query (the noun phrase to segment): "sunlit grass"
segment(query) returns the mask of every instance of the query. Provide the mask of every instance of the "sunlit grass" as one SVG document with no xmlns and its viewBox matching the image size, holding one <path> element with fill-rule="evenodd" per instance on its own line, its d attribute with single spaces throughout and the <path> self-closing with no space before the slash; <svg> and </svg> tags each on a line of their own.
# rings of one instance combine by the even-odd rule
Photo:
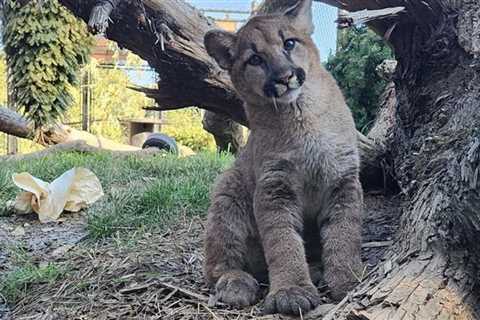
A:
<svg viewBox="0 0 480 320">
<path fill-rule="evenodd" d="M 147 157 L 123 156 L 119 158 L 108 153 L 88 154 L 69 152 L 49 156 L 41 159 L 6 162 L 0 167 L 0 208 L 6 208 L 7 201 L 12 200 L 19 190 L 13 185 L 11 178 L 12 174 L 25 171 L 46 181 L 51 181 L 73 167 L 85 167 L 94 172 L 100 180 L 104 189 L 105 196 L 91 207 L 87 209 L 88 223 L 87 227 L 91 238 L 99 238 L 109 236 L 115 232 L 125 230 L 161 228 L 180 215 L 205 215 L 208 205 L 209 190 L 215 178 L 232 160 L 231 156 L 212 153 L 205 153 L 186 158 L 178 158 L 172 155 L 166 155 Z"/>
</svg>

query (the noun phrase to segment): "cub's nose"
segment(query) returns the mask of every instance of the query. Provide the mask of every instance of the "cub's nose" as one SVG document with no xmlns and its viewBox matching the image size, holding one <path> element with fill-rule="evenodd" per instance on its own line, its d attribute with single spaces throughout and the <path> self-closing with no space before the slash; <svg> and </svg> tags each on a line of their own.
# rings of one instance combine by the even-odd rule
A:
<svg viewBox="0 0 480 320">
<path fill-rule="evenodd" d="M 293 71 L 289 70 L 278 76 L 277 76 L 275 81 L 277 84 L 281 84 L 288 85 L 292 79 L 295 75 L 295 74 Z"/>
</svg>

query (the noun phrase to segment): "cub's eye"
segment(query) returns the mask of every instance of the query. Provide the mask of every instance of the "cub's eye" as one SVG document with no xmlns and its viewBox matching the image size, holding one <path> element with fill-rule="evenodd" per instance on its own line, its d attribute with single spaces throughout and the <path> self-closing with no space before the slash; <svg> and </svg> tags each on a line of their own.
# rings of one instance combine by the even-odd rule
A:
<svg viewBox="0 0 480 320">
<path fill-rule="evenodd" d="M 263 59 L 260 56 L 256 55 L 252 55 L 247 62 L 249 64 L 255 66 L 261 65 L 263 63 Z"/>
<path fill-rule="evenodd" d="M 296 44 L 296 41 L 293 39 L 287 39 L 284 43 L 284 48 L 286 51 L 290 51 L 293 50 Z"/>
</svg>

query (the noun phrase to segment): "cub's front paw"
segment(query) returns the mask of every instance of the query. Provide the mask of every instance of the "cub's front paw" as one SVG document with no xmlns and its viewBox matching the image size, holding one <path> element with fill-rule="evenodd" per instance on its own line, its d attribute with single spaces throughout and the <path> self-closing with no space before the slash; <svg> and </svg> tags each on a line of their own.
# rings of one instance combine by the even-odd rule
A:
<svg viewBox="0 0 480 320">
<path fill-rule="evenodd" d="M 347 295 L 349 291 L 353 289 L 359 282 L 353 279 L 349 280 L 346 280 L 342 281 L 343 279 L 342 280 L 332 281 L 330 282 L 328 286 L 330 291 L 330 295 L 333 300 L 336 301 L 340 301 Z"/>
<path fill-rule="evenodd" d="M 315 287 L 305 287 L 293 286 L 291 287 L 283 288 L 268 294 L 264 303 L 264 314 L 272 314 L 279 313 L 284 314 L 299 315 L 300 313 L 304 314 L 315 308 L 320 302 L 320 298 Z"/>
<path fill-rule="evenodd" d="M 333 300 L 338 301 L 342 300 L 347 294 L 350 291 L 358 284 L 363 272 L 363 266 L 361 263 L 357 263 L 354 268 L 327 268 L 324 277 L 326 283 L 330 291 L 330 295 Z"/>
<path fill-rule="evenodd" d="M 218 280 L 215 288 L 216 292 L 216 297 L 221 301 L 227 304 L 238 307 L 243 307 L 255 304 L 256 302 L 259 289 L 258 283 L 252 275 L 242 271 L 232 271 L 226 273 Z"/>
</svg>

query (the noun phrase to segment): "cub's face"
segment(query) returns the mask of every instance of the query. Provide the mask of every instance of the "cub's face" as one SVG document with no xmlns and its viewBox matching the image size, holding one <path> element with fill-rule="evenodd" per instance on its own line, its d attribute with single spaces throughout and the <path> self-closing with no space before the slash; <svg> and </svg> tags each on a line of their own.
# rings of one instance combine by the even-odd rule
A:
<svg viewBox="0 0 480 320">
<path fill-rule="evenodd" d="M 310 36 L 313 31 L 311 12 L 311 0 L 300 0 L 297 5 L 280 14 L 253 17 L 235 34 L 217 30 L 208 32 L 205 37 L 205 44 L 207 51 L 217 62 L 224 69 L 229 71 L 232 81 L 237 91 L 246 102 L 251 104 L 280 103 L 289 103 L 297 99 L 309 74 L 311 62 L 319 58 Z"/>
</svg>

